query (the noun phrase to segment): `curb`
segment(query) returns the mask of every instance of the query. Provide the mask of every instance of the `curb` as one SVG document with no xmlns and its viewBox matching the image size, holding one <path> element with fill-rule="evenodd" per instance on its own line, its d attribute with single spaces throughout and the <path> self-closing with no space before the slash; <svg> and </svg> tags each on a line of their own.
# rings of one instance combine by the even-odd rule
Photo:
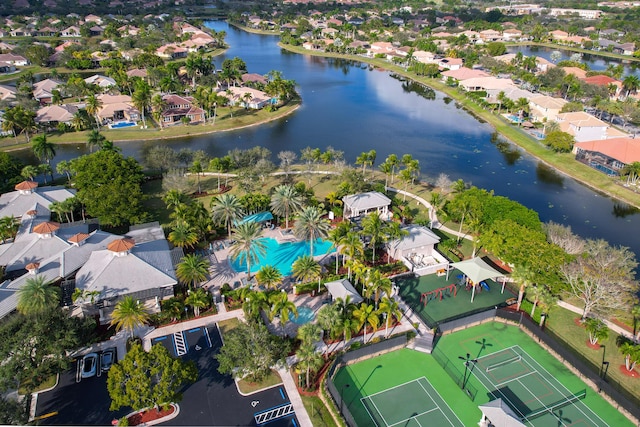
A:
<svg viewBox="0 0 640 427">
<path fill-rule="evenodd" d="M 236 388 L 239 394 L 246 397 L 258 393 L 277 387 L 285 385 L 284 384 L 283 382 L 257 390 L 253 391 L 249 393 L 245 393 L 240 390 L 239 383 L 240 379 L 239 381 L 237 378 L 234 378 L 234 382 L 236 386 Z M 279 372 L 278 375 L 280 376 Z"/>
<path fill-rule="evenodd" d="M 170 406 L 174 408 L 173 413 L 164 417 L 144 423 L 140 424 L 140 426 L 149 426 L 154 425 L 168 421 L 175 418 L 180 412 L 180 408 L 178 404 L 171 403 Z M 129 417 L 136 414 L 149 409 L 150 408 L 144 408 L 144 409 L 137 411 L 132 412 L 125 417 Z"/>
</svg>

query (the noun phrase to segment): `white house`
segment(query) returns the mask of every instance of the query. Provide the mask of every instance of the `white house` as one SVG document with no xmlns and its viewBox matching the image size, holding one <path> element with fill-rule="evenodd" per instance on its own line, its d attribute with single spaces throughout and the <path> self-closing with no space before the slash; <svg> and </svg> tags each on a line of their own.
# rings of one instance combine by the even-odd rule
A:
<svg viewBox="0 0 640 427">
<path fill-rule="evenodd" d="M 377 212 L 385 219 L 389 219 L 391 215 L 389 208 L 391 204 L 391 200 L 383 194 L 378 192 L 374 191 L 370 192 L 344 196 L 342 200 L 344 205 L 344 218 L 346 219 L 365 216 L 373 212 Z"/>
</svg>

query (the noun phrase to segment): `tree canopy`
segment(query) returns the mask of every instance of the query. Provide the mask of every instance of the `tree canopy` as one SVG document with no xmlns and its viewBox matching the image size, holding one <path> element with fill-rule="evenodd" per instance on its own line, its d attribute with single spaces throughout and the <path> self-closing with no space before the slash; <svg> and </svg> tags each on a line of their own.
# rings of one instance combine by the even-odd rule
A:
<svg viewBox="0 0 640 427">
<path fill-rule="evenodd" d="M 110 150 L 101 150 L 97 152 L 82 156 L 72 161 L 71 166 L 76 173 L 74 180 L 75 186 L 78 190 L 77 197 L 84 205 L 87 213 L 91 216 L 99 218 L 100 222 L 105 225 L 116 226 L 144 222 L 145 216 L 142 204 L 143 196 L 141 185 L 143 181 L 143 175 L 140 165 L 131 157 L 126 158 L 116 151 Z"/>
<path fill-rule="evenodd" d="M 107 380 L 107 388 L 112 401 L 110 409 L 117 410 L 124 406 L 138 410 L 149 407 L 157 407 L 181 401 L 182 397 L 180 391 L 185 385 L 195 382 L 198 376 L 198 369 L 193 361 L 185 361 L 171 357 L 165 347 L 161 345 L 154 345 L 149 352 L 145 351 L 139 343 L 135 343 L 127 353 L 124 359 L 111 367 Z"/>
</svg>

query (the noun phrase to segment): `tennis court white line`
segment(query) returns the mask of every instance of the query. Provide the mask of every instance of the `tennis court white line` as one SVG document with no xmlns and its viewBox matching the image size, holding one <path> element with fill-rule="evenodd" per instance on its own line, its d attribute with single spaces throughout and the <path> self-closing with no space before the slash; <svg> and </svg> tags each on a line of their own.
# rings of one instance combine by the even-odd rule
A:
<svg viewBox="0 0 640 427">
<path fill-rule="evenodd" d="M 536 373 L 538 372 L 536 371 L 530 371 L 530 372 L 503 382 L 495 384 L 496 387 L 500 387 L 514 381 L 519 381 L 520 379 Z"/>
<path fill-rule="evenodd" d="M 580 406 L 582 406 L 585 408 L 598 419 L 606 426 L 610 426 L 602 418 L 581 401 L 577 401 L 575 405 L 578 410 L 589 420 L 593 423 L 594 420 L 585 413 Z M 541 369 L 534 367 L 528 360 L 522 359 L 534 369 L 540 372 L 544 372 L 550 377 L 555 379 L 548 371 L 527 353 L 524 351 L 522 351 L 522 355 L 526 354 L 528 359 L 529 359 Z M 548 383 L 562 395 L 564 396 L 564 393 L 560 390 L 550 381 L 546 378 L 541 375 Z M 573 396 L 570 390 L 565 386 L 558 380 L 554 381 L 562 386 L 570 395 L 569 397 Z"/>
<path fill-rule="evenodd" d="M 455 426 L 455 424 L 451 421 L 447 415 L 442 409 L 438 403 L 436 403 L 428 390 L 426 390 L 422 383 L 419 380 L 418 383 L 429 396 L 433 402 L 450 424 L 451 426 Z M 451 408 L 445 400 L 440 396 L 439 396 L 442 401 L 456 417 L 462 426 L 463 425 L 464 425 L 454 412 L 451 409 Z M 433 390 L 435 390 L 428 380 L 427 381 L 426 377 L 422 377 L 429 385 Z"/>
<path fill-rule="evenodd" d="M 478 361 L 488 357 L 492 357 L 500 353 L 505 352 L 508 350 L 512 350 L 515 357 L 521 355 L 515 351 L 515 349 L 520 347 L 518 345 L 515 345 L 508 347 L 498 351 L 491 353 L 485 355 L 474 359 Z"/>
<path fill-rule="evenodd" d="M 370 397 L 375 396 L 379 394 L 386 393 L 386 392 L 406 385 L 411 383 L 416 382 L 420 379 L 425 377 L 423 376 L 397 385 L 383 390 L 366 396 L 364 397 Z"/>
<path fill-rule="evenodd" d="M 411 419 L 415 419 L 416 423 L 417 422 L 420 426 L 421 424 L 416 418 L 429 413 L 440 409 L 437 407 L 419 414 L 413 415 L 410 417 L 400 421 L 394 424 L 388 425 L 386 426 L 388 427 L 392 427 L 406 422 Z"/>
<path fill-rule="evenodd" d="M 487 383 L 480 382 L 486 387 L 489 392 L 492 392 L 491 388 L 495 388 L 495 392 L 499 393 L 501 397 L 504 401 L 508 402 L 510 407 L 514 410 L 521 419 L 524 418 L 524 414 L 518 409 L 517 405 L 514 405 L 513 403 L 504 393 L 494 386 L 492 381 L 486 376 L 482 369 L 470 371 L 476 375 L 475 371 L 480 372 L 487 382 Z M 486 385 L 489 384 L 489 386 Z"/>
<path fill-rule="evenodd" d="M 385 426 L 379 426 L 375 419 L 374 418 L 371 413 L 368 409 L 367 405 L 365 405 L 362 401 L 368 397 L 368 396 L 361 398 L 361 401 L 362 405 L 365 409 L 369 415 L 374 424 L 378 427 L 387 427 Z"/>
<path fill-rule="evenodd" d="M 369 399 L 380 416 L 385 425 L 386 426 L 390 425 L 389 424 L 386 420 L 382 413 L 377 406 L 373 400 L 374 399 L 369 398 Z"/>
</svg>

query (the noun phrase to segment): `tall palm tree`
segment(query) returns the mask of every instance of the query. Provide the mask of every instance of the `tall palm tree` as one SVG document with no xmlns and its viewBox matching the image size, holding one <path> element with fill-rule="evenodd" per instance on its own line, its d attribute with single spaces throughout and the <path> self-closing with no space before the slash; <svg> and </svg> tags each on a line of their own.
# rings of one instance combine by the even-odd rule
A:
<svg viewBox="0 0 640 427">
<path fill-rule="evenodd" d="M 374 296 L 375 306 L 377 310 L 380 293 L 383 292 L 389 297 L 392 291 L 392 283 L 390 279 L 383 276 L 379 270 L 370 270 L 367 279 L 367 291 Z"/>
<path fill-rule="evenodd" d="M 386 223 L 380 216 L 379 212 L 372 212 L 362 220 L 363 233 L 370 237 L 370 246 L 372 249 L 372 262 L 375 262 L 376 246 L 379 244 L 384 242 L 387 238 L 386 230 L 387 228 Z"/>
<path fill-rule="evenodd" d="M 102 105 L 102 101 L 98 98 L 97 98 L 95 94 L 90 94 L 86 99 L 85 103 L 86 107 L 85 107 L 88 114 L 92 115 L 95 119 L 99 131 L 101 125 L 100 123 L 100 119 L 98 115 L 99 110 Z"/>
<path fill-rule="evenodd" d="M 269 312 L 269 319 L 273 320 L 276 315 L 280 317 L 280 322 L 282 326 L 288 321 L 290 312 L 291 314 L 292 312 L 297 319 L 298 314 L 297 307 L 293 302 L 289 300 L 286 292 L 275 292 L 268 299 L 271 304 L 271 308 Z"/>
<path fill-rule="evenodd" d="M 276 289 L 282 282 L 283 277 L 280 271 L 275 267 L 271 265 L 264 265 L 256 274 L 256 280 L 259 285 L 263 285 L 268 289 Z"/>
<path fill-rule="evenodd" d="M 305 255 L 300 257 L 296 259 L 292 265 L 292 272 L 294 277 L 299 280 L 304 281 L 318 280 L 318 289 L 320 286 L 320 282 L 322 267 L 313 257 L 309 255 Z"/>
<path fill-rule="evenodd" d="M 340 246 L 342 253 L 346 255 L 351 261 L 355 261 L 359 258 L 364 256 L 364 245 L 358 233 L 350 231 L 340 240 Z M 349 266 L 348 273 L 349 280 L 351 277 L 351 266 Z M 343 260 L 343 265 L 347 263 Z"/>
<path fill-rule="evenodd" d="M 530 314 L 531 317 L 533 317 L 537 306 L 540 301 L 543 297 L 543 296 L 547 291 L 544 286 L 531 286 L 527 292 L 528 298 L 532 300 L 532 308 Z"/>
<path fill-rule="evenodd" d="M 247 277 L 251 281 L 251 264 L 258 261 L 259 257 L 263 255 L 266 251 L 266 244 L 260 239 L 262 232 L 261 226 L 255 222 L 246 222 L 240 224 L 234 229 L 233 234 L 235 242 L 231 247 L 231 255 L 232 259 L 236 259 L 242 262 L 246 262 L 247 268 Z"/>
<path fill-rule="evenodd" d="M 6 243 L 6 241 L 10 239 L 14 239 L 19 229 L 20 223 L 18 219 L 13 216 L 7 216 L 0 218 L 0 239 L 2 243 Z"/>
<path fill-rule="evenodd" d="M 35 156 L 43 162 L 49 164 L 51 160 L 55 157 L 56 153 L 56 145 L 48 140 L 46 134 L 45 134 L 35 136 L 32 140 L 31 147 L 33 152 Z"/>
<path fill-rule="evenodd" d="M 378 314 L 373 306 L 369 304 L 362 302 L 353 312 L 353 316 L 356 321 L 358 326 L 358 331 L 364 327 L 364 343 L 368 342 L 367 341 L 367 326 L 370 326 L 376 331 L 379 325 L 379 319 Z"/>
<path fill-rule="evenodd" d="M 258 318 L 261 311 L 267 311 L 271 309 L 271 305 L 265 292 L 260 292 L 250 291 L 246 296 L 243 305 L 243 310 L 246 316 L 250 318 Z M 246 289 L 250 289 L 248 286 Z"/>
<path fill-rule="evenodd" d="M 512 277 L 515 281 L 520 283 L 519 293 L 518 294 L 516 310 L 520 310 L 520 308 L 524 295 L 526 288 L 534 283 L 535 278 L 535 274 L 531 270 L 524 266 L 516 265 L 512 272 Z"/>
<path fill-rule="evenodd" d="M 625 91 L 626 89 L 626 97 L 628 98 L 631 93 L 635 93 L 640 87 L 640 78 L 637 76 L 632 74 L 628 74 L 624 79 L 622 83 L 622 86 Z"/>
<path fill-rule="evenodd" d="M 132 102 L 136 108 L 140 111 L 143 123 L 143 127 L 146 128 L 145 112 L 151 105 L 151 89 L 149 85 L 143 80 L 138 80 L 134 91 L 132 97 Z"/>
<path fill-rule="evenodd" d="M 128 331 L 130 335 L 130 338 L 133 338 L 135 328 L 140 326 L 148 322 L 150 314 L 142 304 L 131 296 L 126 296 L 117 303 L 112 313 L 112 318 L 110 325 L 115 327 L 117 331 L 124 329 Z"/>
<path fill-rule="evenodd" d="M 382 314 L 385 319 L 385 338 L 388 337 L 388 330 L 390 322 L 392 317 L 395 317 L 397 321 L 400 321 L 402 317 L 402 312 L 400 308 L 399 303 L 394 299 L 385 297 L 381 300 L 378 312 Z"/>
<path fill-rule="evenodd" d="M 321 216 L 325 213 L 319 208 L 312 206 L 303 209 L 300 213 L 296 221 L 294 228 L 294 234 L 297 238 L 309 241 L 310 247 L 310 255 L 313 256 L 313 247 L 315 239 L 322 239 L 326 238 L 330 227 L 330 222 Z"/>
<path fill-rule="evenodd" d="M 329 335 L 331 339 L 337 339 L 340 333 L 341 314 L 338 308 L 334 303 L 329 305 L 325 305 L 318 310 L 316 318 L 317 320 L 317 324 Z"/>
<path fill-rule="evenodd" d="M 306 372 L 305 380 L 306 388 L 309 389 L 310 387 L 310 372 L 315 371 L 321 367 L 324 361 L 323 357 L 320 353 L 316 351 L 315 347 L 311 344 L 302 344 L 296 353 L 296 357 L 298 361 L 298 367 Z"/>
<path fill-rule="evenodd" d="M 336 249 L 336 275 L 338 274 L 339 268 L 339 256 L 341 253 L 341 242 L 351 230 L 351 224 L 347 221 L 343 221 L 338 224 L 335 228 L 329 231 L 327 236 L 328 240 L 332 243 L 332 247 Z"/>
<path fill-rule="evenodd" d="M 179 222 L 174 228 L 168 235 L 168 239 L 173 245 L 177 247 L 188 248 L 192 248 L 198 241 L 198 235 L 196 231 L 191 227 L 183 222 Z"/>
<path fill-rule="evenodd" d="M 17 308 L 20 313 L 27 315 L 40 315 L 58 306 L 60 301 L 60 297 L 61 291 L 59 287 L 52 285 L 43 275 L 39 275 L 32 278 L 27 279 L 24 286 L 17 291 L 18 297 Z"/>
<path fill-rule="evenodd" d="M 213 199 L 211 203 L 213 222 L 224 224 L 227 228 L 229 237 L 231 239 L 232 225 L 240 220 L 244 214 L 242 206 L 237 196 L 231 194 L 225 193 Z"/>
<path fill-rule="evenodd" d="M 202 288 L 197 288 L 197 289 L 190 291 L 186 299 L 185 298 L 185 303 L 193 307 L 195 316 L 198 317 L 200 316 L 200 309 L 210 307 L 210 297 L 206 290 Z"/>
<path fill-rule="evenodd" d="M 25 165 L 21 170 L 21 176 L 26 179 L 31 181 L 38 175 L 39 171 L 38 167 L 34 165 Z"/>
<path fill-rule="evenodd" d="M 320 325 L 313 323 L 306 323 L 298 328 L 297 333 L 297 338 L 301 340 L 303 344 L 313 344 L 320 340 L 320 336 L 322 331 Z"/>
<path fill-rule="evenodd" d="M 289 229 L 289 219 L 290 215 L 293 215 L 301 209 L 304 201 L 303 197 L 300 195 L 292 185 L 279 185 L 275 189 L 271 199 L 270 205 L 273 212 L 277 215 L 285 217 L 285 227 Z"/>
<path fill-rule="evenodd" d="M 207 261 L 204 257 L 194 254 L 189 254 L 184 256 L 176 268 L 176 275 L 182 282 L 193 286 L 193 288 L 197 288 L 198 283 L 202 282 L 207 278 L 209 265 Z"/>
<path fill-rule="evenodd" d="M 94 147 L 97 147 L 98 149 L 102 148 L 106 140 L 107 140 L 105 136 L 101 134 L 99 130 L 94 129 L 89 132 L 87 141 L 87 145 L 90 147 L 90 151 L 93 152 Z"/>
<path fill-rule="evenodd" d="M 56 167 L 56 171 L 57 173 L 66 175 L 68 180 L 68 184 L 72 183 L 71 182 L 71 165 L 70 161 L 64 160 L 62 160 L 57 163 Z"/>
</svg>

